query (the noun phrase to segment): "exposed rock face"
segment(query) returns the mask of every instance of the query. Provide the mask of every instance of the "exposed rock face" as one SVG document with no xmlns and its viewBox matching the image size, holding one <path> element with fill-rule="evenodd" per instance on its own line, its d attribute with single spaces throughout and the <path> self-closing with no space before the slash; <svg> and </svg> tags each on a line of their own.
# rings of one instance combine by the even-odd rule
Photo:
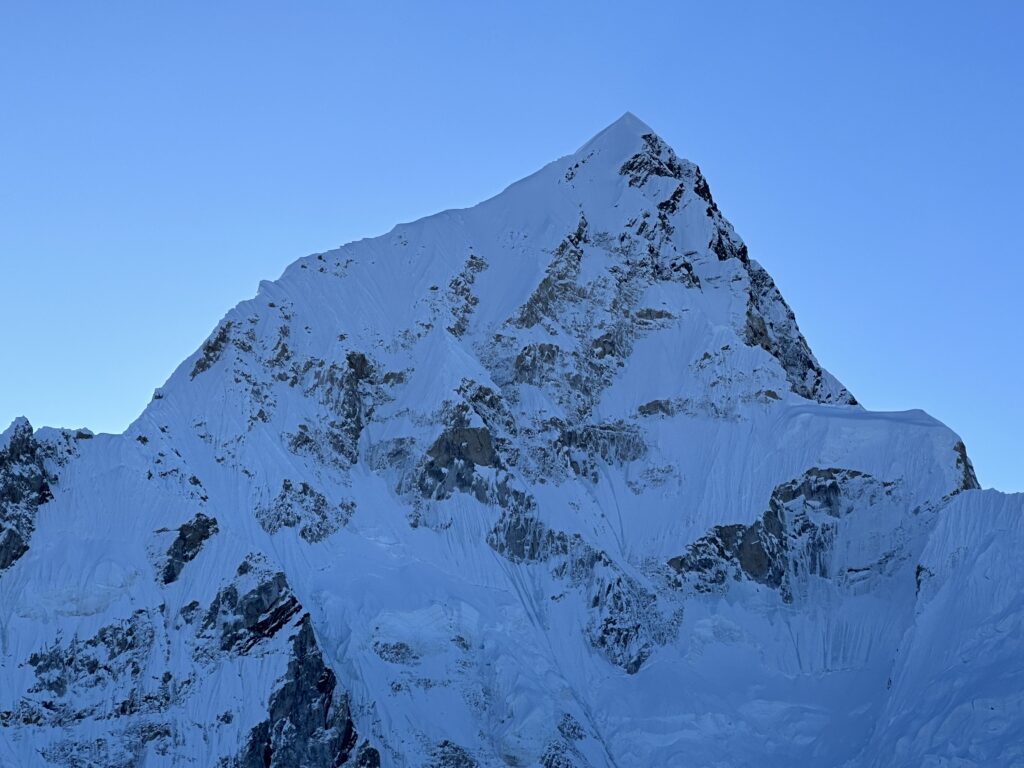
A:
<svg viewBox="0 0 1024 768">
<path fill-rule="evenodd" d="M 620 173 L 628 177 L 630 186 L 641 187 L 653 176 L 675 179 L 681 179 L 684 172 L 683 165 L 672 149 L 653 133 L 646 133 L 641 138 L 644 145 L 643 150 L 634 155 L 621 166 Z"/>
<path fill-rule="evenodd" d="M 456 491 L 473 494 L 482 501 L 486 501 L 490 494 L 490 486 L 486 479 L 476 472 L 476 468 L 497 468 L 501 467 L 500 459 L 494 449 L 490 433 L 486 427 L 474 427 L 464 426 L 464 421 L 460 416 L 456 424 L 441 434 L 428 449 L 418 479 L 419 489 L 425 498 L 442 500 L 448 498 Z"/>
<path fill-rule="evenodd" d="M 572 588 L 583 598 L 592 615 L 585 631 L 592 646 L 628 673 L 635 674 L 657 646 L 672 641 L 682 615 L 677 605 L 664 605 L 652 587 L 624 572 L 606 553 L 595 550 L 580 536 L 552 530 L 537 518 L 530 500 L 513 497 L 495 528 L 489 533 L 488 542 L 495 551 L 516 563 L 544 564 L 554 578 Z M 565 592 L 558 592 L 551 599 L 561 599 Z"/>
<path fill-rule="evenodd" d="M 623 422 L 587 425 L 577 429 L 566 429 L 562 431 L 555 448 L 564 454 L 575 475 L 589 476 L 592 481 L 597 482 L 596 471 L 596 461 L 611 464 L 623 464 L 643 458 L 647 448 L 640 431 L 633 426 Z"/>
<path fill-rule="evenodd" d="M 358 461 L 358 444 L 367 419 L 372 415 L 374 403 L 380 396 L 380 379 L 376 367 L 363 352 L 351 351 L 346 354 L 344 365 L 332 364 L 323 369 L 315 364 L 309 368 L 316 371 L 309 391 L 316 391 L 329 416 L 326 427 L 311 430 L 305 425 L 301 425 L 299 434 L 292 436 L 292 447 L 297 453 L 310 452 L 325 463 L 332 463 L 335 457 L 351 465 Z"/>
<path fill-rule="evenodd" d="M 966 447 L 962 441 L 958 441 L 954 447 L 957 457 L 957 466 L 963 473 L 961 486 L 961 490 L 972 490 L 981 488 L 976 476 L 973 466 L 967 454 Z"/>
<path fill-rule="evenodd" d="M 192 379 L 208 370 L 218 361 L 230 339 L 233 322 L 227 321 L 220 326 L 215 333 L 203 346 L 200 357 L 196 361 L 190 375 Z"/>
<path fill-rule="evenodd" d="M 477 275 L 488 267 L 486 262 L 474 254 L 470 254 L 463 270 L 449 282 L 449 291 L 452 304 L 453 324 L 447 328 L 455 337 L 461 337 L 468 327 L 469 317 L 480 300 L 471 291 Z"/>
<path fill-rule="evenodd" d="M 333 672 L 325 665 L 307 613 L 298 623 L 298 631 L 293 638 L 291 656 L 285 676 L 280 680 L 269 701 L 268 719 L 253 728 L 243 752 L 234 764 L 240 768 L 288 768 L 301 765 L 307 768 L 332 768 L 348 763 L 356 751 L 358 738 L 345 697 L 336 691 L 337 681 Z M 380 764 L 378 751 L 363 744 L 353 764 L 357 766 L 375 766 Z"/>
<path fill-rule="evenodd" d="M 0 572 L 9 567 L 28 550 L 29 542 L 35 527 L 35 517 L 38 507 L 53 498 L 49 485 L 55 479 L 46 472 L 44 450 L 34 437 L 32 428 L 27 420 L 21 419 L 13 423 L 9 429 L 0 436 Z"/>
<path fill-rule="evenodd" d="M 748 345 L 761 347 L 774 356 L 784 368 L 792 390 L 803 397 L 825 403 L 857 404 L 856 399 L 826 371 L 821 368 L 799 330 L 794 315 L 779 292 L 769 274 L 757 262 L 748 262 L 747 269 L 750 279 L 750 290 L 747 312 L 745 340 Z"/>
<path fill-rule="evenodd" d="M 90 716 L 115 716 L 145 709 L 161 710 L 166 693 L 143 691 L 141 680 L 156 636 L 150 618 L 144 611 L 138 611 L 127 619 L 101 628 L 96 634 L 84 641 L 74 638 L 65 644 L 59 641 L 45 650 L 31 654 L 27 661 L 34 671 L 36 682 L 29 690 L 29 695 L 21 701 L 16 717 L 46 722 L 58 726 L 70 724 Z M 111 695 L 98 697 L 88 706 L 80 707 L 75 692 L 84 689 L 94 689 Z M 119 701 L 118 693 L 126 695 Z"/>
<path fill-rule="evenodd" d="M 559 358 L 560 349 L 557 345 L 544 342 L 525 346 L 517 356 L 515 363 L 515 380 L 520 383 L 525 383 L 541 385 L 553 374 L 555 361 Z"/>
<path fill-rule="evenodd" d="M 122 436 L 32 428 L 20 419 L 0 439 L 0 766 L 143 766 L 445 768 L 761 765 L 769 766 L 1014 765 L 1024 741 L 1020 664 L 1024 589 L 1016 562 L 1024 545 L 1024 501 L 979 490 L 965 447 L 950 430 L 921 412 L 869 413 L 815 359 L 780 293 L 718 207 L 704 173 L 630 115 L 578 150 L 473 209 L 447 212 L 298 262 L 229 313 Z"/>
<path fill-rule="evenodd" d="M 575 231 L 567 236 L 557 247 L 543 279 L 520 310 L 518 316 L 514 321 L 517 326 L 523 328 L 532 328 L 545 321 L 558 321 L 560 317 L 569 306 L 582 300 L 584 295 L 577 281 L 583 254 L 581 246 L 587 242 L 588 226 L 585 217 L 581 216 Z"/>
<path fill-rule="evenodd" d="M 426 453 L 437 467 L 450 467 L 455 461 L 468 462 L 477 466 L 492 467 L 499 467 L 499 459 L 493 448 L 490 435 L 486 428 L 472 427 L 463 427 L 453 429 L 441 435 Z"/>
<path fill-rule="evenodd" d="M 201 631 L 215 638 L 221 650 L 242 654 L 249 652 L 260 641 L 275 636 L 301 609 L 301 605 L 288 586 L 286 576 L 280 572 L 272 574 L 265 573 L 250 560 L 246 560 L 238 569 L 239 580 L 223 588 L 212 602 L 203 621 Z"/>
<path fill-rule="evenodd" d="M 299 535 L 309 543 L 320 541 L 347 524 L 355 510 L 355 502 L 348 500 L 333 504 L 321 493 L 304 481 L 296 482 L 285 479 L 277 496 L 272 503 L 257 510 L 256 515 L 265 531 L 272 534 L 283 528 L 299 528 Z"/>
<path fill-rule="evenodd" d="M 167 561 L 162 574 L 162 580 L 164 584 L 170 584 L 177 579 L 186 563 L 190 562 L 196 557 L 204 543 L 219 530 L 216 519 L 209 517 L 202 513 L 198 513 L 193 519 L 181 526 L 167 553 Z"/>
<path fill-rule="evenodd" d="M 450 741 L 444 740 L 438 744 L 432 752 L 430 766 L 434 768 L 478 768 L 479 764 L 465 749 Z"/>
<path fill-rule="evenodd" d="M 895 493 L 895 483 L 881 483 L 869 476 L 853 470 L 814 468 L 800 478 L 778 486 L 770 497 L 768 510 L 751 525 L 717 525 L 705 536 L 692 543 L 684 555 L 672 558 L 667 564 L 683 577 L 683 583 L 702 593 L 727 590 L 729 581 L 749 579 L 780 591 L 784 602 L 793 602 L 799 581 L 809 576 L 831 578 L 839 576 L 833 567 L 834 542 L 840 531 L 840 520 L 860 510 L 868 510 Z M 878 551 L 879 562 L 872 564 L 882 568 L 894 555 L 894 551 Z"/>
</svg>

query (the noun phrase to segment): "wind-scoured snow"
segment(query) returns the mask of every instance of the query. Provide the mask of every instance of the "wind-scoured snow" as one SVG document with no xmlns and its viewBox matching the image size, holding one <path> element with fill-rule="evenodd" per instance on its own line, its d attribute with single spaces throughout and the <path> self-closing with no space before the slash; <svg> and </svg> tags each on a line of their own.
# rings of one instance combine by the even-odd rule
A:
<svg viewBox="0 0 1024 768">
<path fill-rule="evenodd" d="M 676 155 L 650 128 L 628 113 L 579 149 L 472 209 L 448 211 L 298 262 L 227 314 L 200 350 L 182 364 L 123 436 L 40 428 L 19 419 L 0 437 L 0 766 L 545 766 L 983 766 L 1024 764 L 1024 601 L 1017 556 L 1024 546 L 1024 497 L 979 490 L 964 446 L 953 432 L 921 411 L 871 413 L 816 361 L 779 291 L 721 213 L 699 168 Z"/>
</svg>

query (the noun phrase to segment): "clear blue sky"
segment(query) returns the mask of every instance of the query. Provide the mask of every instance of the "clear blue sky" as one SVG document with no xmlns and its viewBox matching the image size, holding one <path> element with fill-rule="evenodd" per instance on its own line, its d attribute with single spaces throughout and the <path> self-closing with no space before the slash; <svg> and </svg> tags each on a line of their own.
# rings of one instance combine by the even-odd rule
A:
<svg viewBox="0 0 1024 768">
<path fill-rule="evenodd" d="M 924 408 L 963 435 L 983 485 L 1024 491 L 1024 325 L 1019 314 L 1024 288 L 1024 54 L 1024 4 L 1017 2 L 610 3 L 74 2 L 54 4 L 1 0 L 0 5 L 0 337 L 0 422 L 25 413 L 33 423 L 121 431 L 176 365 L 200 344 L 229 306 L 254 294 L 260 279 L 277 277 L 290 261 L 443 209 L 473 204 L 579 145 L 626 110 L 633 111 L 706 172 L 717 201 L 787 296 L 818 357 L 871 409 Z"/>
</svg>

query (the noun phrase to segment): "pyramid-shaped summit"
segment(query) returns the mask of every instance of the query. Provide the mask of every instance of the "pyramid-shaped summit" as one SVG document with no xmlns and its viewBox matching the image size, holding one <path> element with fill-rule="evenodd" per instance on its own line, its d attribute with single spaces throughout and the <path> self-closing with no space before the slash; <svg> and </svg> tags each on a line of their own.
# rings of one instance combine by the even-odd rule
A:
<svg viewBox="0 0 1024 768">
<path fill-rule="evenodd" d="M 629 113 L 580 148 L 480 205 L 396 227 L 388 234 L 301 259 L 229 313 L 122 436 L 12 425 L 0 442 L 0 764 L 24 766 L 546 766 L 898 765 L 1013 764 L 1024 738 L 1020 699 L 1021 579 L 1011 564 L 1022 546 L 1022 497 L 980 491 L 957 435 L 922 412 L 870 413 L 816 361 L 775 285 L 722 215 L 703 174 Z"/>
</svg>

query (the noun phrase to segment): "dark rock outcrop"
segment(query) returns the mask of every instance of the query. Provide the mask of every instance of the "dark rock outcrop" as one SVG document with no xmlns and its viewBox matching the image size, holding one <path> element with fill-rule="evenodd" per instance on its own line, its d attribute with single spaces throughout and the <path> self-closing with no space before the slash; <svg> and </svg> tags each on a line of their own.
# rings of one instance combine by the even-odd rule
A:
<svg viewBox="0 0 1024 768">
<path fill-rule="evenodd" d="M 273 637 L 293 617 L 301 610 L 301 605 L 290 589 L 284 573 L 265 574 L 255 570 L 248 560 L 239 567 L 240 576 L 256 576 L 251 579 L 239 579 L 241 583 L 250 582 L 249 589 L 243 589 L 239 583 L 232 583 L 220 590 L 208 609 L 202 625 L 202 632 L 212 634 L 221 650 L 245 655 L 260 641 Z"/>
<path fill-rule="evenodd" d="M 856 399 L 843 387 L 821 368 L 797 325 L 796 318 L 768 273 L 757 262 L 747 262 L 746 267 L 750 281 L 746 320 L 745 341 L 747 345 L 761 347 L 777 359 L 784 370 L 792 390 L 803 397 L 825 403 L 857 404 Z"/>
<path fill-rule="evenodd" d="M 657 399 L 641 405 L 638 408 L 638 415 L 647 417 L 657 415 L 662 415 L 669 416 L 674 413 L 674 409 L 670 400 L 664 399 Z"/>
<path fill-rule="evenodd" d="M 531 328 L 546 319 L 557 321 L 563 307 L 581 300 L 585 293 L 576 281 L 579 273 L 583 252 L 580 246 L 588 240 L 588 221 L 581 215 L 578 226 L 575 232 L 567 236 L 554 251 L 553 258 L 546 271 L 545 276 L 526 302 L 520 309 L 513 323 L 520 328 Z"/>
<path fill-rule="evenodd" d="M 431 768 L 477 768 L 479 764 L 466 749 L 455 743 L 445 739 L 435 747 L 431 755 L 431 762 L 427 765 Z"/>
<path fill-rule="evenodd" d="M 449 282 L 449 299 L 452 305 L 453 324 L 448 327 L 448 331 L 454 336 L 461 337 L 469 327 L 469 320 L 480 299 L 472 293 L 473 285 L 478 274 L 487 268 L 487 263 L 480 257 L 471 253 L 468 258 L 463 269 Z"/>
<path fill-rule="evenodd" d="M 164 584 L 169 584 L 175 582 L 185 565 L 196 557 L 205 542 L 219 531 L 217 520 L 202 513 L 197 513 L 194 518 L 180 527 L 177 536 L 172 543 L 167 553 L 167 559 L 162 572 L 161 577 Z"/>
<path fill-rule="evenodd" d="M 54 498 L 49 485 L 56 480 L 45 469 L 45 448 L 36 440 L 30 423 L 25 419 L 17 419 L 5 433 L 6 444 L 0 444 L 0 573 L 8 568 L 28 550 L 30 538 L 35 528 L 35 518 L 38 507 Z"/>
<path fill-rule="evenodd" d="M 962 478 L 960 490 L 965 490 L 980 489 L 980 485 L 978 481 L 971 461 L 968 456 L 966 446 L 962 441 L 958 441 L 954 447 L 957 456 L 956 467 L 962 471 Z"/>
<path fill-rule="evenodd" d="M 767 512 L 749 526 L 735 524 L 716 526 L 706 535 L 691 544 L 683 555 L 670 559 L 668 565 L 696 592 L 719 592 L 726 589 L 730 580 L 748 579 L 778 590 L 785 602 L 793 602 L 795 581 L 807 574 L 830 578 L 830 548 L 836 534 L 836 522 L 811 520 L 810 510 L 837 521 L 855 510 L 854 500 L 864 503 L 866 497 L 850 489 L 851 482 L 862 481 L 876 496 L 891 492 L 891 484 L 880 483 L 869 476 L 854 470 L 814 468 L 800 478 L 778 486 L 772 494 Z"/>
<path fill-rule="evenodd" d="M 473 494 L 483 503 L 491 497 L 489 483 L 475 471 L 477 467 L 499 469 L 503 466 L 495 449 L 490 432 L 486 427 L 470 427 L 465 424 L 464 415 L 460 413 L 455 423 L 443 432 L 428 449 L 418 475 L 417 484 L 423 498 L 446 499 L 456 491 Z"/>
<path fill-rule="evenodd" d="M 326 463 L 338 463 L 342 466 L 355 464 L 358 460 L 359 441 L 367 421 L 372 417 L 375 404 L 387 397 L 382 391 L 384 384 L 377 365 L 363 352 L 348 351 L 344 365 L 332 364 L 315 372 L 312 385 L 306 393 L 320 392 L 319 400 L 327 409 L 331 416 L 326 425 L 312 430 L 303 425 L 299 434 L 291 436 L 291 449 L 297 453 L 310 453 Z"/>
<path fill-rule="evenodd" d="M 645 145 L 642 151 L 628 159 L 620 169 L 620 174 L 629 178 L 629 186 L 638 187 L 643 186 L 651 176 L 679 179 L 683 178 L 683 165 L 673 150 L 659 137 L 651 132 L 641 137 Z"/>
<path fill-rule="evenodd" d="M 282 483 L 282 488 L 273 502 L 256 510 L 256 517 L 266 532 L 273 534 L 283 528 L 299 528 L 299 535 L 305 540 L 312 543 L 322 540 L 346 525 L 355 511 L 355 503 L 347 500 L 334 505 L 320 492 L 304 481 L 294 483 L 286 478 Z"/>
<path fill-rule="evenodd" d="M 681 616 L 678 612 L 665 615 L 654 591 L 621 569 L 607 554 L 592 547 L 581 536 L 551 529 L 536 516 L 532 502 L 525 502 L 506 509 L 488 537 L 488 544 L 497 552 L 513 562 L 523 564 L 545 564 L 554 576 L 580 591 L 590 611 L 590 619 L 586 629 L 588 641 L 612 663 L 631 674 L 638 672 L 655 648 L 668 642 L 674 637 Z"/>
<path fill-rule="evenodd" d="M 475 427 L 458 427 L 444 432 L 427 451 L 427 455 L 439 466 L 448 467 L 456 460 L 470 463 L 478 466 L 493 467 L 500 467 L 500 461 L 493 447 L 489 431 L 485 428 Z"/>
<path fill-rule="evenodd" d="M 146 611 L 140 609 L 127 618 L 101 627 L 94 635 L 83 641 L 76 636 L 65 642 L 59 637 L 49 646 L 31 654 L 26 661 L 35 673 L 35 683 L 19 703 L 15 716 L 23 722 L 47 724 L 56 727 L 71 725 L 89 717 L 105 719 L 138 713 L 156 713 L 164 710 L 169 702 L 168 678 L 154 690 L 144 676 L 155 637 L 152 620 Z"/>
<path fill-rule="evenodd" d="M 231 332 L 234 325 L 233 321 L 224 321 L 203 346 L 199 356 L 194 365 L 190 375 L 191 379 L 210 369 L 220 358 L 231 337 Z"/>
<path fill-rule="evenodd" d="M 554 344 L 542 342 L 526 345 L 516 357 L 514 365 L 514 382 L 519 383 L 524 383 L 540 385 L 554 376 L 555 366 L 560 353 L 560 348 Z"/>
<path fill-rule="evenodd" d="M 647 451 L 647 446 L 638 427 L 623 421 L 607 423 L 583 425 L 575 428 L 566 428 L 561 431 L 555 445 L 556 452 L 564 457 L 565 462 L 577 476 L 587 477 L 593 482 L 597 482 L 597 462 L 601 461 L 613 465 L 620 465 L 643 458 Z"/>
<path fill-rule="evenodd" d="M 335 674 L 325 663 L 313 631 L 310 617 L 306 613 L 298 623 L 298 631 L 292 639 L 291 656 L 285 674 L 270 697 L 267 718 L 253 729 L 233 768 L 333 768 L 348 764 L 361 768 L 374 768 L 380 765 L 379 752 L 365 742 L 357 748 L 358 737 L 345 693 L 339 691 Z"/>
</svg>

